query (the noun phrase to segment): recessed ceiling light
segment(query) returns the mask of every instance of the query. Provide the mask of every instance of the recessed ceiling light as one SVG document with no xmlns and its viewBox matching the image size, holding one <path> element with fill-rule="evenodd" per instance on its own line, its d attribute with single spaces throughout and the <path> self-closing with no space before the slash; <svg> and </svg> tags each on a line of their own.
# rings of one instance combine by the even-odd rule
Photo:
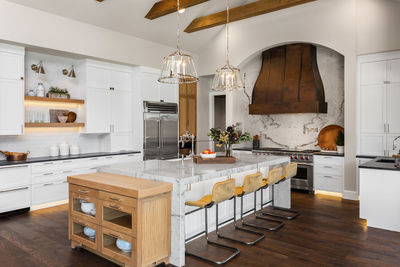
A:
<svg viewBox="0 0 400 267">
<path fill-rule="evenodd" d="M 184 13 L 186 9 L 184 8 L 180 9 L 179 10 L 178 12 L 181 14 Z"/>
</svg>

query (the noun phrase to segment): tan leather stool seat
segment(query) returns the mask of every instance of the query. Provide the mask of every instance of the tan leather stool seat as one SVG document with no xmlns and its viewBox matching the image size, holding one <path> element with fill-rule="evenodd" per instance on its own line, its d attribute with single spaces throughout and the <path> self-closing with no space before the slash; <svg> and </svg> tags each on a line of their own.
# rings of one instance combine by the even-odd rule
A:
<svg viewBox="0 0 400 267">
<path fill-rule="evenodd" d="M 196 201 L 188 201 L 184 204 L 191 206 L 196 206 L 202 208 L 203 208 L 208 205 L 212 202 L 212 195 L 207 195 Z"/>
</svg>

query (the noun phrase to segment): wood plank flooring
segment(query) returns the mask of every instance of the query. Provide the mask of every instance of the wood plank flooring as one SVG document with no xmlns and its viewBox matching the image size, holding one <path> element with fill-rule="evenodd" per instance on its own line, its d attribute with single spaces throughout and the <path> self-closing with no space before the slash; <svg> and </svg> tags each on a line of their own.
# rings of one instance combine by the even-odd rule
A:
<svg viewBox="0 0 400 267">
<path fill-rule="evenodd" d="M 277 232 L 271 232 L 265 231 L 266 238 L 254 246 L 249 246 L 222 240 L 217 241 L 237 247 L 241 250 L 240 255 L 224 266 L 364 266 L 400 266 L 400 233 L 366 227 L 365 221 L 358 219 L 358 201 L 346 201 L 336 197 L 316 195 L 316 196 L 295 192 L 292 195 L 292 207 L 299 210 L 303 213 L 293 221 L 286 221 L 286 225 Z M 94 266 L 99 267 L 116 265 L 93 254 L 84 250 L 72 250 L 68 241 L 67 220 L 67 205 L 6 217 L 0 219 L 0 266 L 75 266 Z M 206 251 L 208 255 L 216 258 L 224 255 L 223 251 L 213 247 L 206 247 L 202 240 L 196 240 L 187 245 L 199 251 Z M 187 266 L 212 266 L 206 262 L 190 257 L 186 257 Z M 222 229 L 225 234 L 232 234 L 231 225 Z M 211 239 L 215 239 L 215 235 L 211 234 Z M 232 233 L 239 236 L 245 235 Z"/>
</svg>

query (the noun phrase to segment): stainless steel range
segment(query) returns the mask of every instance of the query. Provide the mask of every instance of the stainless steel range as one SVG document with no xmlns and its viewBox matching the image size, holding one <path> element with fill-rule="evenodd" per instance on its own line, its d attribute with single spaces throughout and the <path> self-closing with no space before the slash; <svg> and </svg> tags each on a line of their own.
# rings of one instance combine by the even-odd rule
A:
<svg viewBox="0 0 400 267">
<path fill-rule="evenodd" d="M 298 163 L 298 168 L 297 175 L 291 179 L 291 188 L 296 189 L 306 190 L 310 193 L 314 193 L 313 180 L 313 154 L 320 151 L 318 150 L 298 150 L 292 149 L 270 148 L 261 148 L 263 149 L 253 150 L 253 153 L 258 154 L 285 156 L 289 156 L 292 162 Z"/>
</svg>

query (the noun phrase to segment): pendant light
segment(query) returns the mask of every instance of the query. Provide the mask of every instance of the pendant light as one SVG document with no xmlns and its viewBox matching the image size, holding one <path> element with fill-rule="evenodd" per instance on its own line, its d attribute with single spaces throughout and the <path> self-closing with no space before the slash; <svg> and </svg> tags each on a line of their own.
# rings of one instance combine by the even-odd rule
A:
<svg viewBox="0 0 400 267">
<path fill-rule="evenodd" d="M 197 82 L 199 80 L 194 64 L 193 58 L 189 55 L 182 53 L 180 46 L 180 29 L 179 24 L 180 12 L 180 4 L 179 0 L 177 0 L 177 51 L 169 55 L 163 59 L 162 68 L 160 78 L 157 80 L 162 83 L 174 84 L 193 83 Z"/>
<path fill-rule="evenodd" d="M 230 65 L 229 60 L 229 0 L 226 0 L 227 11 L 226 32 L 226 64 L 221 68 L 216 71 L 213 82 L 211 91 L 231 91 L 240 90 L 244 88 L 243 81 L 239 69 Z"/>
</svg>

